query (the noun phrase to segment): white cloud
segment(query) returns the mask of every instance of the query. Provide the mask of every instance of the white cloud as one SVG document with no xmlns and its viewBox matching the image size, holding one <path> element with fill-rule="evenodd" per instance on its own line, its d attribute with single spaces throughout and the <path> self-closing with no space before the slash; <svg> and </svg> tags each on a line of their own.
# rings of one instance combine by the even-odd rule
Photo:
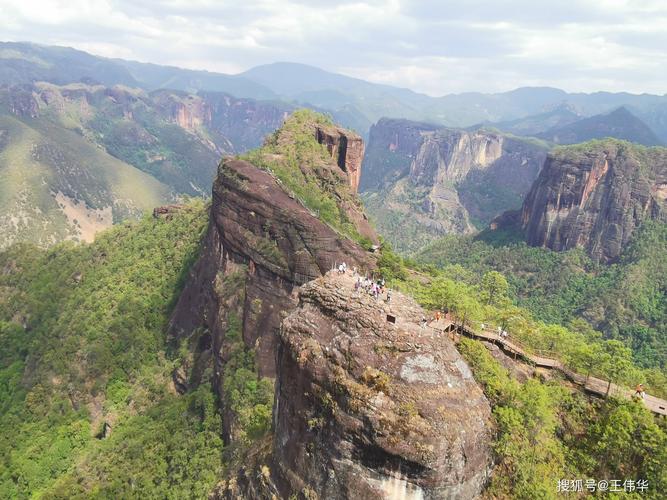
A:
<svg viewBox="0 0 667 500">
<path fill-rule="evenodd" d="M 408 87 L 436 95 L 470 90 L 497 91 L 527 85 L 551 85 L 574 91 L 617 90 L 666 93 L 663 68 L 667 67 L 667 4 L 662 0 L 581 0 L 576 2 L 520 0 L 409 0 L 332 2 L 323 0 L 250 0 L 237 2 L 210 0 L 135 1 L 131 0 L 0 0 L 0 30 L 7 39 L 74 46 L 101 55 L 235 73 L 259 64 L 283 60 L 301 62 L 375 81 Z"/>
</svg>

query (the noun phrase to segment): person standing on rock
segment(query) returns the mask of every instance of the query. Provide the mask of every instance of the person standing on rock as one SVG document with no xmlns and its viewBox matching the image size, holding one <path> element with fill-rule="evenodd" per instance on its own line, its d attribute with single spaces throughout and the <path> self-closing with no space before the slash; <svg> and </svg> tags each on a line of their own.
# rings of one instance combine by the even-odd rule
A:
<svg viewBox="0 0 667 500">
<path fill-rule="evenodd" d="M 636 388 L 636 392 L 635 392 L 634 396 L 640 399 L 645 399 L 645 393 L 643 384 L 640 383 Z"/>
<path fill-rule="evenodd" d="M 391 289 L 389 289 L 388 288 L 387 293 L 386 303 L 389 304 L 391 300 Z"/>
</svg>

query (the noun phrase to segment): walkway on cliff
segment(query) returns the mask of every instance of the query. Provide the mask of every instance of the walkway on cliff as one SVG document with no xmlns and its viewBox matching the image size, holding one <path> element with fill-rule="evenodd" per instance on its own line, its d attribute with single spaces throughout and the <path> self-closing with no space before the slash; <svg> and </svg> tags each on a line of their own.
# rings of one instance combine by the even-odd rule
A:
<svg viewBox="0 0 667 500">
<path fill-rule="evenodd" d="M 482 340 L 496 344 L 506 353 L 515 357 L 519 357 L 538 367 L 560 371 L 564 376 L 587 392 L 601 397 L 605 397 L 609 388 L 609 395 L 622 398 L 631 399 L 635 392 L 612 383 L 609 387 L 609 381 L 591 376 L 587 377 L 576 373 L 569 369 L 560 360 L 539 356 L 531 353 L 515 339 L 510 340 L 491 330 L 477 331 L 465 325 L 463 329 L 449 320 L 442 318 L 437 321 L 433 320 L 426 325 L 436 334 L 463 334 L 468 337 Z M 377 301 L 380 310 L 387 314 L 387 321 L 402 323 L 402 318 L 393 315 L 397 310 L 401 310 L 402 294 L 394 294 L 390 303 L 386 303 L 386 296 Z M 667 401 L 647 394 L 643 400 L 646 407 L 655 414 L 667 416 Z M 349 268 L 345 274 L 339 274 L 335 269 L 326 274 L 338 282 L 343 287 L 353 287 L 357 278 Z"/>
<path fill-rule="evenodd" d="M 467 327 L 462 328 L 445 319 L 441 319 L 437 322 L 433 322 L 429 325 L 438 330 L 448 333 L 460 332 L 469 337 L 479 339 L 496 344 L 505 352 L 516 357 L 520 357 L 538 367 L 557 370 L 570 380 L 582 387 L 585 391 L 602 397 L 606 396 L 609 388 L 609 394 L 618 397 L 632 399 L 635 392 L 612 383 L 610 387 L 608 381 L 591 376 L 585 377 L 570 370 L 559 360 L 538 356 L 530 353 L 515 340 L 511 341 L 490 330 L 480 332 Z M 647 394 L 643 401 L 648 410 L 660 415 L 667 416 L 667 401 Z"/>
</svg>

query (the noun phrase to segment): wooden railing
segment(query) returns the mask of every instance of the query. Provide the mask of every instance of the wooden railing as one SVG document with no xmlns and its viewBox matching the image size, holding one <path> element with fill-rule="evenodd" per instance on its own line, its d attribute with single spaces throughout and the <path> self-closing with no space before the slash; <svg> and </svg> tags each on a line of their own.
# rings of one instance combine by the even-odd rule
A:
<svg viewBox="0 0 667 500">
<path fill-rule="evenodd" d="M 557 357 L 536 355 L 532 353 L 530 348 L 517 339 L 501 337 L 497 332 L 487 330 L 480 332 L 474 330 L 468 326 L 459 325 L 446 320 L 442 328 L 434 329 L 450 333 L 450 335 L 462 334 L 470 337 L 492 342 L 496 344 L 509 354 L 520 357 L 526 361 L 536 366 L 560 371 L 566 378 L 582 387 L 586 392 L 603 397 L 611 395 L 628 399 L 635 397 L 633 391 L 593 376 L 583 376 L 566 367 Z M 650 395 L 646 394 L 643 400 L 645 407 L 657 415 L 667 416 L 667 401 Z M 541 351 L 547 353 L 550 351 Z"/>
</svg>

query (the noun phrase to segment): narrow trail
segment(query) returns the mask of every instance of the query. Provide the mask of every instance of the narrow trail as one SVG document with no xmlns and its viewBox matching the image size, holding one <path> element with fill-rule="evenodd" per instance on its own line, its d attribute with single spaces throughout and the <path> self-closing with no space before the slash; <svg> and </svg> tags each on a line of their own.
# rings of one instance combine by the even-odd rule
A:
<svg viewBox="0 0 667 500">
<path fill-rule="evenodd" d="M 490 330 L 477 331 L 465 326 L 461 332 L 468 337 L 482 340 L 496 344 L 506 353 L 515 357 L 519 357 L 536 366 L 561 372 L 564 376 L 587 392 L 602 397 L 606 396 L 609 389 L 609 395 L 621 398 L 632 399 L 635 392 L 626 388 L 592 376 L 587 377 L 574 372 L 566 367 L 560 360 L 540 356 L 530 353 L 516 341 L 511 341 Z M 435 334 L 460 334 L 462 328 L 444 317 L 437 321 L 433 320 L 426 325 Z M 667 401 L 645 393 L 643 401 L 647 409 L 658 415 L 667 416 Z M 401 309 L 402 293 L 397 293 L 393 295 L 391 303 L 386 303 L 386 295 L 378 301 L 378 307 L 382 312 L 390 315 Z M 333 270 L 326 274 L 338 281 L 341 287 L 353 287 L 357 277 L 351 270 L 341 274 Z M 401 323 L 403 318 L 395 317 L 394 321 Z"/>
<path fill-rule="evenodd" d="M 608 381 L 591 376 L 587 377 L 576 373 L 565 367 L 561 361 L 554 359 L 539 356 L 528 353 L 524 348 L 492 331 L 476 331 L 466 326 L 462 331 L 465 336 L 494 343 L 508 354 L 520 357 L 536 366 L 560 371 L 566 377 L 573 382 L 581 386 L 585 391 L 602 397 L 606 396 L 609 387 L 609 395 L 628 399 L 632 399 L 635 392 L 612 383 L 610 387 Z M 656 414 L 667 416 L 667 401 L 645 393 L 644 403 L 647 409 Z M 437 322 L 432 322 L 430 326 L 444 333 L 453 333 L 462 329 L 448 320 L 441 319 Z"/>
</svg>

